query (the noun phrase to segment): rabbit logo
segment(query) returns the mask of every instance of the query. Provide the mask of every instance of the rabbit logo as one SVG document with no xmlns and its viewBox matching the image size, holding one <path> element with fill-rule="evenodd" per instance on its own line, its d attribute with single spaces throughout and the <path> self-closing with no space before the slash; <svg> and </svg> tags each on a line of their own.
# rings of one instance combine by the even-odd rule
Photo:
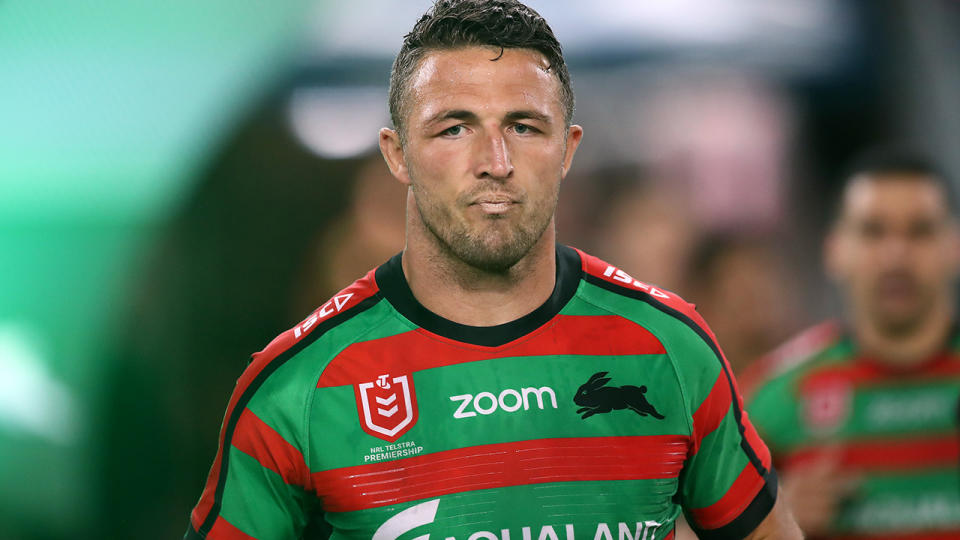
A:
<svg viewBox="0 0 960 540">
<path fill-rule="evenodd" d="M 612 379 L 605 377 L 609 372 L 597 372 L 590 377 L 587 382 L 580 386 L 573 399 L 574 403 L 580 406 L 576 413 L 582 414 L 582 419 L 601 413 L 609 413 L 615 409 L 620 410 L 629 409 L 641 416 L 651 416 L 661 420 L 665 418 L 647 400 L 645 396 L 647 389 L 644 385 L 639 386 L 625 385 L 620 387 L 604 386 Z"/>
</svg>

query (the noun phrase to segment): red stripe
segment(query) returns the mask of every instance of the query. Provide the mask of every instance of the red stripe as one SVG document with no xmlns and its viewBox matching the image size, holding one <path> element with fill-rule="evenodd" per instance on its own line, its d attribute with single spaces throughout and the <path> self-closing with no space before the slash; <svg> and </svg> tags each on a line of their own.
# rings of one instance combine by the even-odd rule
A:
<svg viewBox="0 0 960 540">
<path fill-rule="evenodd" d="M 954 377 L 960 373 L 960 357 L 951 351 L 934 356 L 921 366 L 916 366 L 906 370 L 897 370 L 871 358 L 859 357 L 850 362 L 824 366 L 819 369 L 815 369 L 805 376 L 800 385 L 800 392 L 805 393 L 824 386 L 843 384 L 853 388 L 861 388 L 893 386 L 902 387 L 906 385 L 942 382 L 944 377 Z"/>
<path fill-rule="evenodd" d="M 222 452 L 218 450 L 213 464 L 208 474 L 208 478 L 200 498 L 197 504 L 191 513 L 191 522 L 195 529 L 199 530 L 210 511 L 213 505 L 214 497 L 221 464 L 221 460 Z M 223 438 L 223 433 L 221 428 L 221 442 Z"/>
<path fill-rule="evenodd" d="M 887 534 L 881 533 L 857 535 L 830 536 L 832 540 L 957 540 L 960 536 L 960 529 L 955 529 L 950 531 L 918 531 L 906 533 L 893 533 Z"/>
<path fill-rule="evenodd" d="M 675 536 L 675 529 L 671 529 L 671 531 L 661 540 L 673 540 Z"/>
<path fill-rule="evenodd" d="M 552 482 L 677 478 L 683 466 L 689 442 L 688 437 L 679 435 L 649 436 L 544 439 L 485 445 L 439 452 L 391 461 L 337 469 L 313 473 L 314 486 L 326 510 L 332 512 L 354 511 L 467 491 Z"/>
<path fill-rule="evenodd" d="M 839 452 L 842 466 L 873 470 L 894 470 L 898 471 L 942 467 L 955 467 L 960 459 L 960 443 L 954 433 L 934 437 L 916 438 L 905 440 L 892 438 L 879 440 L 846 442 L 830 448 L 830 452 Z M 812 461 L 825 454 L 829 449 L 814 447 L 785 454 L 782 465 L 785 470 L 798 465 Z"/>
<path fill-rule="evenodd" d="M 495 358 L 539 356 L 563 354 L 570 355 L 602 355 L 607 356 L 628 355 L 663 354 L 665 349 L 658 339 L 643 327 L 619 316 L 572 316 L 558 315 L 549 323 L 519 340 L 497 347 L 485 347 L 453 341 L 420 329 L 376 340 L 356 343 L 348 347 L 335 358 L 324 371 L 318 383 L 318 387 L 331 387 L 371 381 L 383 373 L 410 373 L 426 369 Z M 455 354 L 450 354 L 450 346 L 460 350 Z"/>
<path fill-rule="evenodd" d="M 239 378 L 228 404 L 219 435 L 219 448 L 200 499 L 191 516 L 191 520 L 198 529 L 208 517 L 215 501 L 216 487 L 220 477 L 226 429 L 237 403 L 252 383 L 267 365 L 302 339 L 308 333 L 317 327 L 320 313 L 325 308 L 321 307 L 315 313 L 319 317 L 306 330 L 303 323 L 283 333 L 273 340 L 264 350 L 254 354 L 252 361 Z M 341 313 L 365 299 L 378 292 L 374 277 L 374 273 L 372 269 L 367 275 L 339 293 L 336 296 L 352 293 L 350 299 L 339 307 Z"/>
<path fill-rule="evenodd" d="M 691 457 L 698 451 L 702 439 L 714 431 L 720 424 L 730 409 L 731 403 L 730 385 L 725 373 L 721 371 L 710 392 L 706 399 L 702 402 L 693 415 L 693 438 L 690 451 Z"/>
<path fill-rule="evenodd" d="M 720 500 L 710 506 L 690 510 L 691 514 L 701 529 L 715 529 L 728 524 L 741 515 L 753 500 L 764 484 L 764 480 L 753 466 L 748 463 L 734 482 Z"/>
<path fill-rule="evenodd" d="M 960 358 L 955 351 L 949 351 L 940 355 L 924 366 L 922 370 L 923 374 L 932 379 L 938 379 L 945 376 L 954 376 L 960 373 Z"/>
<path fill-rule="evenodd" d="M 863 386 L 873 382 L 882 381 L 888 378 L 887 374 L 875 364 L 864 362 L 850 362 L 839 364 L 829 365 L 813 370 L 802 379 L 798 389 L 801 394 L 807 394 L 825 386 L 832 387 L 839 384 L 849 388 Z"/>
<path fill-rule="evenodd" d="M 241 414 L 239 421 L 235 429 L 232 444 L 241 451 L 254 458 L 263 466 L 279 474 L 287 484 L 299 486 L 308 489 L 312 489 L 310 484 L 311 478 L 302 453 L 287 441 L 269 425 L 264 422 L 249 409 L 245 409 Z"/>
<path fill-rule="evenodd" d="M 221 517 L 218 516 L 212 528 L 205 538 L 208 540 L 256 540 L 256 538 L 245 533 Z"/>
</svg>

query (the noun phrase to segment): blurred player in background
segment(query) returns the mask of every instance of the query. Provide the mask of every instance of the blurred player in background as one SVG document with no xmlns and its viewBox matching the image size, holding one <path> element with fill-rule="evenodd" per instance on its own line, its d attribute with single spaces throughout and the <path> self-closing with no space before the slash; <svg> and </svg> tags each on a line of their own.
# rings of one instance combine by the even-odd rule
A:
<svg viewBox="0 0 960 540">
<path fill-rule="evenodd" d="M 960 538 L 960 487 L 956 408 L 960 387 L 960 337 L 956 331 L 955 288 L 960 250 L 956 213 L 948 182 L 929 162 L 900 150 L 880 150 L 862 158 L 847 179 L 834 223 L 825 244 L 826 268 L 842 292 L 846 315 L 845 322 L 826 322 L 792 340 L 757 366 L 769 376 L 748 401 L 748 412 L 774 453 L 774 460 L 783 475 L 784 493 L 805 533 L 815 538 L 926 539 Z"/>
<path fill-rule="evenodd" d="M 340 292 L 258 354 L 239 379 L 225 417 L 217 456 L 187 532 L 187 539 L 399 538 L 520 539 L 596 538 L 671 539 L 681 510 L 699 533 L 708 538 L 799 538 L 799 530 L 777 495 L 777 479 L 766 448 L 742 412 L 742 400 L 713 335 L 689 304 L 585 253 L 556 243 L 554 220 L 560 184 L 569 170 L 583 130 L 572 122 L 573 94 L 559 44 L 543 17 L 516 1 L 440 0 L 405 38 L 391 77 L 390 106 L 394 127 L 380 130 L 380 147 L 391 173 L 406 189 L 405 250 Z"/>
</svg>

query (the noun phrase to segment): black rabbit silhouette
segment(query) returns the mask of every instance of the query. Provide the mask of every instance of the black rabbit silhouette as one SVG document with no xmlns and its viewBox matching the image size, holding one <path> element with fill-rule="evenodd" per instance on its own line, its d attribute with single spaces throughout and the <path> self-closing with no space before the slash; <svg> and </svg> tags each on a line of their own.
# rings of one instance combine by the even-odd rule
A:
<svg viewBox="0 0 960 540">
<path fill-rule="evenodd" d="M 592 375 L 587 382 L 580 386 L 573 399 L 574 403 L 582 407 L 576 411 L 585 419 L 595 414 L 602 413 L 608 413 L 615 409 L 619 410 L 628 409 L 633 411 L 642 416 L 650 415 L 658 419 L 665 419 L 646 399 L 644 395 L 647 390 L 646 386 L 642 385 L 640 387 L 629 385 L 618 387 L 607 387 L 603 386 L 612 379 L 606 378 L 607 372 L 599 372 Z"/>
</svg>

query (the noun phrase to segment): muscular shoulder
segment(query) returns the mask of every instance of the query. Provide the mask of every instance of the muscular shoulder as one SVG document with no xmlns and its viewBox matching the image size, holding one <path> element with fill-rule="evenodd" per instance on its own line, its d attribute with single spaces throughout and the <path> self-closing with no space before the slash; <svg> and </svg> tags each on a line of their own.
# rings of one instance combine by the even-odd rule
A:
<svg viewBox="0 0 960 540">
<path fill-rule="evenodd" d="M 237 382 L 237 389 L 250 400 L 263 402 L 283 403 L 290 407 L 302 401 L 296 396 L 306 397 L 317 384 L 317 380 L 325 367 L 338 352 L 366 334 L 378 324 L 377 307 L 381 300 L 372 271 L 342 290 L 318 307 L 298 324 L 277 336 L 262 350 L 252 355 L 252 360 Z"/>
<path fill-rule="evenodd" d="M 339 292 L 318 307 L 299 323 L 275 338 L 261 351 L 254 354 L 251 365 L 272 363 L 276 358 L 293 355 L 326 335 L 330 331 L 371 308 L 381 299 L 372 271 L 365 276 Z"/>
</svg>

